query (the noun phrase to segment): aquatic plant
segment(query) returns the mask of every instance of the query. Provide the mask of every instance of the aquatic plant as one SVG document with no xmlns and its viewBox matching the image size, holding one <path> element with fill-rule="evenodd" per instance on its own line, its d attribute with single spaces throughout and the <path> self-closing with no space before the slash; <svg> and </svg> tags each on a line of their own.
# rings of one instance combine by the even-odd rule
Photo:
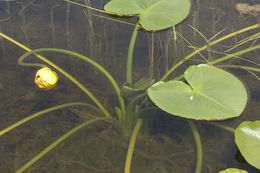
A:
<svg viewBox="0 0 260 173">
<path fill-rule="evenodd" d="M 32 50 L 4 34 L 0 32 L 0 36 L 8 40 L 27 51 L 24 55 L 19 58 L 18 63 L 24 66 L 37 66 L 45 68 L 47 65 L 23 62 L 25 58 L 31 55 L 35 56 L 68 78 L 86 94 L 97 105 L 95 106 L 85 103 L 69 103 L 53 107 L 31 115 L 1 131 L 0 136 L 32 119 L 51 111 L 77 105 L 86 106 L 94 110 L 100 117 L 94 118 L 77 126 L 61 137 L 49 146 L 18 170 L 15 172 L 22 172 L 38 160 L 53 148 L 80 129 L 92 123 L 102 120 L 112 124 L 125 136 L 130 137 L 130 141 L 125 163 L 125 173 L 130 173 L 131 162 L 136 138 L 144 120 L 143 116 L 146 112 L 157 108 L 157 107 L 175 116 L 196 120 L 220 120 L 230 118 L 237 117 L 244 111 L 247 101 L 247 92 L 241 81 L 229 73 L 213 65 L 227 60 L 260 48 L 260 44 L 222 57 L 204 64 L 190 66 L 184 73 L 184 75 L 172 80 L 165 81 L 174 70 L 189 59 L 201 51 L 206 49 L 208 45 L 213 45 L 238 34 L 260 27 L 260 23 L 229 34 L 218 39 L 196 50 L 185 57 L 171 68 L 156 84 L 154 79 L 146 78 L 141 79 L 135 84 L 132 83 L 132 64 L 134 47 L 137 34 L 140 28 L 150 31 L 155 31 L 172 27 L 186 18 L 189 12 L 190 5 L 190 1 L 177 0 L 175 1 L 169 0 L 149 1 L 145 0 L 141 1 L 135 0 L 131 1 L 123 0 L 111 0 L 104 8 L 108 14 L 123 16 L 131 16 L 138 15 L 139 19 L 133 32 L 129 46 L 126 73 L 126 84 L 120 88 L 110 73 L 103 67 L 91 59 L 75 52 L 62 49 L 50 48 L 44 48 Z M 110 113 L 98 99 L 94 95 L 94 94 L 75 78 L 48 59 L 39 54 L 43 52 L 54 52 L 69 55 L 81 59 L 90 64 L 97 69 L 107 78 L 114 88 L 119 104 L 115 109 L 115 113 Z M 252 152 L 260 152 L 255 148 L 243 142 L 249 138 L 254 141 L 253 145 L 259 145 L 259 136 L 251 134 L 259 134 L 259 122 L 253 123 L 248 122 L 239 126 L 236 130 L 236 142 L 243 155 L 249 163 L 259 169 L 258 164 L 259 156 L 252 155 Z M 197 160 L 196 173 L 201 172 L 202 162 L 202 148 L 199 134 L 192 120 L 187 120 L 193 132 L 197 148 Z M 239 68 L 249 69 L 251 67 L 239 66 Z M 41 83 L 45 83 L 47 81 L 40 79 Z M 245 125 L 249 130 L 245 132 Z M 172 14 L 172 10 L 177 12 Z M 250 69 L 258 71 L 260 69 Z M 184 77 L 186 82 L 182 82 Z"/>
</svg>

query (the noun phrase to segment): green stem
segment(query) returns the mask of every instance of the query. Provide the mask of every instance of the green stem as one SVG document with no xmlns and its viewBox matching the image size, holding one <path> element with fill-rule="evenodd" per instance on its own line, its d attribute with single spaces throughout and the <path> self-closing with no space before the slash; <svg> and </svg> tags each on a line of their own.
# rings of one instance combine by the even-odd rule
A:
<svg viewBox="0 0 260 173">
<path fill-rule="evenodd" d="M 238 57 L 238 56 L 249 52 L 260 48 L 260 45 L 257 45 L 240 51 L 234 52 L 236 53 L 229 54 L 223 57 L 217 59 L 211 62 L 210 62 L 206 64 L 212 65 L 225 61 L 231 58 Z M 223 65 L 223 67 L 227 66 L 228 67 L 238 68 L 239 67 L 243 69 L 257 71 L 259 71 L 259 69 L 251 67 L 240 66 L 232 65 Z M 174 78 L 174 80 L 179 80 L 183 78 L 184 77 L 183 73 L 182 75 L 180 75 Z"/>
<path fill-rule="evenodd" d="M 191 129 L 195 140 L 197 152 L 197 160 L 195 173 L 199 173 L 201 172 L 202 164 L 202 146 L 199 133 L 194 123 L 195 122 L 190 121 L 189 119 L 188 121 L 189 125 Z"/>
<path fill-rule="evenodd" d="M 106 14 L 112 14 L 113 16 L 114 13 L 106 11 L 91 7 L 91 6 L 84 5 L 73 1 L 67 0 L 63 0 L 66 2 L 80 6 L 93 10 L 99 12 Z"/>
<path fill-rule="evenodd" d="M 136 105 L 138 105 L 139 101 L 140 103 L 141 101 L 145 95 L 146 94 L 141 94 L 131 99 L 128 104 L 126 110 L 126 115 L 124 120 L 123 118 L 121 124 L 122 131 L 124 136 L 130 136 L 134 127 L 136 123 L 137 117 L 135 113 L 135 109 Z"/>
<path fill-rule="evenodd" d="M 170 69 L 160 80 L 161 81 L 166 80 L 167 77 L 177 68 L 187 60 L 189 59 L 203 50 L 207 49 L 208 46 L 214 45 L 224 40 L 239 34 L 250 30 L 255 29 L 260 27 L 260 23 L 253 25 L 248 27 L 235 32 L 231 33 L 220 38 L 214 41 L 209 43 L 208 45 L 204 45 L 204 46 L 196 50 L 185 57 L 179 62 Z"/>
<path fill-rule="evenodd" d="M 131 164 L 134 148 L 137 135 L 142 125 L 142 119 L 138 118 L 135 126 L 132 133 L 130 140 L 128 149 L 126 158 L 125 165 L 124 173 L 130 173 L 130 170 Z"/>
<path fill-rule="evenodd" d="M 105 116 L 108 118 L 112 118 L 112 117 L 108 111 L 106 109 L 99 101 L 85 86 L 72 76 L 61 68 L 49 60 L 42 56 L 37 54 L 37 57 L 54 68 L 69 79 L 75 84 L 84 92 L 88 95 L 95 104 L 103 111 Z M 32 66 L 32 63 L 28 63 L 28 64 L 23 62 L 23 59 L 32 54 L 34 54 L 38 52 L 42 51 L 42 49 L 37 49 L 26 53 L 23 55 L 18 59 L 18 63 L 21 65 L 28 66 Z M 45 50 L 44 48 L 43 50 Z"/>
<path fill-rule="evenodd" d="M 228 55 L 217 59 L 208 63 L 209 64 L 211 65 L 219 63 L 234 57 L 237 57 L 238 56 L 246 53 L 260 48 L 260 45 L 257 45 L 246 49 L 244 49 L 240 51 L 234 52 L 236 53 L 228 54 Z"/>
<path fill-rule="evenodd" d="M 231 127 L 224 125 L 214 122 L 209 122 L 209 124 L 213 125 L 220 128 L 234 133 L 235 131 L 235 129 Z"/>
<path fill-rule="evenodd" d="M 132 34 L 131 40 L 129 45 L 128 54 L 127 60 L 126 75 L 126 82 L 131 85 L 132 83 L 132 69 L 133 57 L 134 47 L 136 39 L 138 32 L 139 26 L 139 22 L 137 22 L 137 23 Z"/>
<path fill-rule="evenodd" d="M 42 60 L 50 65 L 55 68 L 67 77 L 75 84 L 92 99 L 104 113 L 107 118 L 111 118 L 112 117 L 109 112 L 105 109 L 101 103 L 95 98 L 93 94 L 78 81 L 73 77 L 56 65 L 47 59 L 42 56 L 38 54 L 35 54 L 35 56 Z M 111 77 L 107 71 L 108 76 L 110 76 L 109 79 L 116 91 L 116 93 L 118 97 L 122 113 L 123 116 L 125 115 L 125 106 L 123 98 L 120 95 L 120 90 L 113 78 Z M 6 39 L 11 42 L 20 47 L 28 52 L 29 52 L 33 51 L 24 45 L 11 38 L 4 34 L 0 32 L 0 36 Z M 22 61 L 22 59 L 21 59 L 17 61 L 21 61 L 20 64 L 31 66 L 46 66 L 42 64 L 24 63 Z M 121 117 L 117 117 L 120 119 L 123 117 Z M 81 56 L 85 57 L 82 55 L 81 55 Z"/>
<path fill-rule="evenodd" d="M 4 129 L 0 131 L 0 136 L 1 136 L 13 129 L 33 119 L 39 116 L 50 112 L 53 111 L 67 107 L 72 106 L 85 106 L 89 107 L 102 114 L 103 112 L 102 113 L 99 109 L 92 105 L 86 103 L 78 102 L 74 102 L 72 103 L 68 103 L 52 107 L 41 111 L 31 115 L 15 123 Z"/>
<path fill-rule="evenodd" d="M 108 118 L 112 118 L 112 116 L 110 114 L 104 107 L 96 98 L 93 94 L 78 81 L 73 77 L 65 71 L 50 61 L 44 57 L 38 54 L 35 54 L 35 56 L 53 67 L 59 71 L 69 79 L 75 84 L 84 92 L 88 95 L 99 108 L 103 111 L 105 116 Z M 33 51 L 24 45 L 11 38 L 4 34 L 0 32 L 0 36 L 6 39 L 14 44 L 31 53 Z M 27 64 L 26 65 L 30 66 L 34 65 L 31 63 L 26 63 Z M 34 64 L 36 66 L 43 66 L 45 65 L 39 64 Z M 25 63 L 21 62 L 24 66 L 25 64 Z M 24 54 L 23 56 L 25 56 Z"/>
<path fill-rule="evenodd" d="M 37 161 L 45 155 L 56 146 L 73 134 L 82 128 L 86 126 L 99 120 L 103 120 L 99 118 L 95 118 L 95 119 L 90 120 L 79 125 L 68 132 L 59 138 L 38 154 L 32 159 L 19 169 L 14 173 L 21 173 Z"/>
<path fill-rule="evenodd" d="M 80 54 L 67 50 L 62 49 L 50 48 L 42 48 L 40 49 L 36 49 L 30 52 L 28 52 L 21 57 L 19 58 L 18 63 L 21 65 L 27 65 L 31 66 L 31 63 L 29 64 L 23 62 L 23 61 L 27 56 L 40 52 L 57 52 L 67 54 L 73 56 L 74 56 L 83 60 L 95 67 L 102 73 L 103 73 L 110 82 L 114 88 L 118 98 L 122 113 L 123 116 L 125 115 L 125 104 L 123 99 L 120 94 L 120 89 L 113 77 L 101 66 L 97 63 L 89 58 Z M 53 63 L 51 62 L 47 59 L 42 57 L 37 57 L 39 58 L 43 61 L 50 65 L 56 69 L 68 78 L 82 90 L 96 103 L 101 110 L 103 110 L 108 119 L 112 117 L 105 109 L 94 96 L 91 92 L 86 89 L 82 84 L 69 74 Z M 120 119 L 123 117 L 121 117 L 117 117 Z"/>
</svg>

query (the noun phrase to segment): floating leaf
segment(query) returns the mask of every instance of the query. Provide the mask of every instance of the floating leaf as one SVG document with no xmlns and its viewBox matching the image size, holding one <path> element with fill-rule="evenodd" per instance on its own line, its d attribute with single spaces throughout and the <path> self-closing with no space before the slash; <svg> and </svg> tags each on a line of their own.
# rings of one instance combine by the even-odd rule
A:
<svg viewBox="0 0 260 173">
<path fill-rule="evenodd" d="M 137 15 L 140 19 L 139 21 L 142 27 L 146 30 L 153 31 L 165 29 L 174 26 L 182 21 L 188 16 L 190 8 L 190 0 L 112 0 L 104 6 L 105 10 L 113 13 L 120 16 L 133 16 Z"/>
<path fill-rule="evenodd" d="M 235 131 L 235 141 L 241 153 L 247 162 L 253 166 L 259 169 L 260 169 L 260 121 L 256 121 L 252 122 L 248 121 L 245 121 L 238 126 Z"/>
<path fill-rule="evenodd" d="M 248 171 L 243 170 L 235 168 L 228 168 L 228 169 L 218 172 L 221 173 L 248 173 Z"/>
<path fill-rule="evenodd" d="M 217 120 L 230 118 L 239 116 L 243 111 L 246 105 L 247 101 L 247 93 L 245 88 L 240 80 L 239 80 L 231 74 L 223 70 L 209 65 L 202 64 L 197 66 L 191 66 L 185 71 L 184 76 L 188 84 L 181 81 L 172 80 L 167 82 L 160 81 L 151 86 L 148 90 L 148 94 L 151 100 L 160 108 L 168 113 L 186 118 L 201 120 Z"/>
<path fill-rule="evenodd" d="M 133 87 L 131 87 L 126 84 L 122 87 L 120 93 L 122 97 L 129 98 L 134 97 L 143 93 L 146 92 L 146 89 L 153 84 L 155 80 L 151 78 L 142 78 L 134 84 Z"/>
</svg>

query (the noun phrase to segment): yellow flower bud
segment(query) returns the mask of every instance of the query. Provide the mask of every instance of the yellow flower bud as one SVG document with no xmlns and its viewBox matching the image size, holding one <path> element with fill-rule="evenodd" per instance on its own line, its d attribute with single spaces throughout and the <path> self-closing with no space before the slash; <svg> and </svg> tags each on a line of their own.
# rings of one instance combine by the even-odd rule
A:
<svg viewBox="0 0 260 173">
<path fill-rule="evenodd" d="M 56 84 L 58 80 L 58 76 L 57 76 L 56 72 L 52 71 L 51 69 L 47 67 L 42 67 L 44 68 L 39 69 L 36 74 L 35 78 L 35 82 L 36 84 L 40 89 L 47 90 L 52 88 L 55 87 Z"/>
</svg>

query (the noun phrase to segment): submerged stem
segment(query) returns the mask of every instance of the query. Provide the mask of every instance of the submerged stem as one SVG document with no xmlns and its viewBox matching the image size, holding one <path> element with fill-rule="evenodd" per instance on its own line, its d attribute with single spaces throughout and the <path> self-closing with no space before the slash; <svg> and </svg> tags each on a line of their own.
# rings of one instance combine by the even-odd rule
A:
<svg viewBox="0 0 260 173">
<path fill-rule="evenodd" d="M 248 52 L 251 52 L 252 51 L 260 48 L 260 45 L 258 45 L 244 49 L 240 51 L 234 52 L 236 53 L 228 54 L 228 55 L 217 59 L 208 63 L 209 64 L 211 65 L 219 63 L 234 57 L 236 57 L 240 55 L 244 54 Z"/>
<path fill-rule="evenodd" d="M 43 150 L 32 159 L 19 169 L 14 173 L 21 173 L 28 168 L 37 161 L 45 155 L 51 150 L 66 139 L 79 130 L 84 127 L 88 125 L 97 121 L 101 120 L 103 119 L 97 118 L 90 120 L 79 125 L 74 128 L 56 140 L 46 148 Z"/>
<path fill-rule="evenodd" d="M 195 122 L 193 122 L 190 120 L 188 120 L 189 125 L 191 129 L 195 140 L 197 152 L 197 160 L 195 173 L 199 173 L 201 172 L 202 164 L 202 154 L 203 156 L 202 150 L 202 146 L 199 133 L 194 123 Z"/>
<path fill-rule="evenodd" d="M 172 72 L 187 60 L 189 59 L 203 50 L 207 49 L 208 46 L 214 45 L 224 40 L 239 34 L 250 30 L 255 29 L 260 27 L 260 23 L 253 25 L 242 29 L 229 34 L 222 37 L 214 41 L 209 43 L 208 45 L 204 45 L 204 46 L 196 50 L 185 57 L 171 68 L 160 80 L 161 81 L 165 80 Z"/>
<path fill-rule="evenodd" d="M 80 6 L 93 10 L 99 12 L 106 14 L 114 14 L 111 12 L 106 11 L 91 7 L 91 6 L 84 5 L 79 3 L 68 0 L 63 0 L 66 2 Z"/>
<path fill-rule="evenodd" d="M 231 127 L 221 124 L 214 122 L 209 122 L 209 124 L 213 125 L 220 128 L 234 133 L 235 131 L 235 129 Z"/>
<path fill-rule="evenodd" d="M 75 84 L 92 99 L 92 100 L 102 111 L 107 118 L 112 118 L 111 114 L 109 113 L 99 101 L 85 86 L 78 81 L 72 76 L 68 73 L 55 64 L 44 57 L 38 54 L 35 53 L 40 50 L 35 50 L 33 51 L 24 45 L 11 38 L 4 34 L 0 32 L 0 36 L 6 39 L 16 45 L 27 51 L 28 52 L 18 59 L 18 63 L 21 65 L 28 66 L 45 66 L 44 64 L 30 63 L 24 63 L 23 60 L 25 57 L 30 55 L 33 54 L 38 58 L 40 59 L 54 68 L 64 75 L 69 79 Z"/>
<path fill-rule="evenodd" d="M 27 64 L 23 63 L 24 58 L 25 58 L 30 55 L 33 54 L 40 52 L 57 52 L 67 54 L 81 59 L 87 62 L 98 69 L 101 73 L 105 75 L 106 77 L 110 82 L 114 88 L 118 98 L 122 113 L 122 116 L 126 115 L 125 114 L 125 104 L 123 99 L 120 94 L 120 89 L 113 77 L 101 66 L 97 63 L 89 58 L 80 54 L 68 50 L 53 48 L 42 48 L 40 49 L 36 49 L 23 55 L 23 56 L 19 58 L 18 63 L 21 64 L 25 65 Z M 86 90 L 86 89 L 82 84 L 69 74 L 45 58 L 39 57 L 38 58 L 50 65 L 56 69 L 68 78 L 85 92 L 99 107 L 102 111 L 103 110 L 108 119 L 109 118 L 113 117 L 110 115 L 108 115 L 108 111 L 105 110 L 99 101 L 95 98 L 93 94 Z M 120 119 L 123 117 L 117 117 Z"/>
<path fill-rule="evenodd" d="M 207 63 L 207 64 L 212 65 L 225 61 L 231 58 L 236 58 L 240 55 L 250 52 L 257 49 L 260 49 L 260 45 L 258 45 L 244 49 L 240 51 L 234 52 L 236 53 L 229 54 L 223 57 L 217 59 L 213 61 Z M 228 66 L 227 67 L 239 68 L 238 67 L 242 69 L 257 71 L 259 71 L 259 69 L 252 67 L 241 66 L 233 65 L 222 65 L 219 67 L 223 66 L 222 67 Z M 179 80 L 183 78 L 184 76 L 184 74 L 180 75 L 174 78 L 174 80 Z"/>
<path fill-rule="evenodd" d="M 137 23 L 132 34 L 131 40 L 129 45 L 128 54 L 127 60 L 126 75 L 126 82 L 131 85 L 132 83 L 132 71 L 133 57 L 134 47 L 136 39 L 138 32 L 139 26 L 139 22 L 137 22 Z"/>
<path fill-rule="evenodd" d="M 132 158 L 133 153 L 136 139 L 138 133 L 142 125 L 142 121 L 143 123 L 142 119 L 138 118 L 135 126 L 132 133 L 130 140 L 128 149 L 126 158 L 125 165 L 124 173 L 130 173 L 130 170 Z"/>
<path fill-rule="evenodd" d="M 90 108 L 95 110 L 97 112 L 102 113 L 104 112 L 102 112 L 96 107 L 92 105 L 86 103 L 78 102 L 74 102 L 72 103 L 68 103 L 52 107 L 49 108 L 33 114 L 15 123 L 4 129 L 0 131 L 0 136 L 1 136 L 15 128 L 35 118 L 39 116 L 53 111 L 67 107 L 74 106 L 85 106 L 90 107 Z"/>
<path fill-rule="evenodd" d="M 91 99 L 102 111 L 107 118 L 112 118 L 111 114 L 110 114 L 104 106 L 100 102 L 85 86 L 72 76 L 61 68 L 49 60 L 42 56 L 37 54 L 36 56 L 40 59 L 54 68 L 69 79 L 75 84 L 84 92 L 88 95 Z M 42 48 L 44 49 L 37 49 L 26 53 L 18 59 L 18 63 L 21 65 L 25 65 L 32 66 L 32 63 L 27 64 L 22 61 L 28 56 L 32 54 L 36 54 L 37 52 L 46 51 L 54 51 L 54 49 L 50 49 L 46 48 L 47 49 Z M 59 52 L 58 50 L 57 52 Z"/>
</svg>

